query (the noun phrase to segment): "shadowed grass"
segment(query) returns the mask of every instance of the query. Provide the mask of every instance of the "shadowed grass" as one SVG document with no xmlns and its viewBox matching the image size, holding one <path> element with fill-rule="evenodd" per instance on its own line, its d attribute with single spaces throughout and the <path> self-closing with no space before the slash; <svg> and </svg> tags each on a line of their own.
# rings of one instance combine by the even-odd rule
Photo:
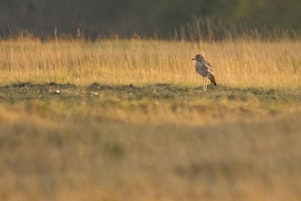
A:
<svg viewBox="0 0 301 201">
<path fill-rule="evenodd" d="M 271 115 L 291 113 L 300 111 L 300 94 L 293 90 L 289 91 L 283 90 L 252 88 L 239 89 L 220 86 L 218 87 L 210 86 L 210 91 L 206 93 L 201 92 L 199 87 L 194 87 L 165 84 L 153 84 L 137 86 L 132 84 L 128 85 L 104 85 L 95 83 L 86 87 L 77 87 L 72 84 L 58 84 L 54 83 L 44 84 L 16 83 L 16 84 L 5 86 L 1 88 L 0 95 L 2 102 L 10 103 L 11 107 L 25 107 L 27 111 L 38 110 L 41 114 L 48 115 L 55 113 L 65 119 L 64 115 L 71 116 L 78 114 L 82 117 L 86 115 L 99 116 L 99 118 L 112 119 L 135 123 L 154 123 L 171 122 L 183 124 L 193 124 L 202 125 L 208 122 L 213 122 L 217 120 L 229 119 L 231 115 L 239 118 L 260 115 Z"/>
</svg>

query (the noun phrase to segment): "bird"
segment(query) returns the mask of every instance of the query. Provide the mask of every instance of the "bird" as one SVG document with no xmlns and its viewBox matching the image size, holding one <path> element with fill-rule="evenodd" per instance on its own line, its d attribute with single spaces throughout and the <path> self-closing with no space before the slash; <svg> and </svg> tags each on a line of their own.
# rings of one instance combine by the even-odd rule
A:
<svg viewBox="0 0 301 201">
<path fill-rule="evenodd" d="M 197 73 L 201 75 L 203 78 L 203 91 L 207 91 L 207 83 L 208 79 L 216 86 L 217 86 L 214 75 L 214 69 L 211 64 L 207 62 L 201 54 L 198 54 L 194 56 L 196 57 L 191 59 L 196 61 L 195 65 L 195 69 Z"/>
</svg>

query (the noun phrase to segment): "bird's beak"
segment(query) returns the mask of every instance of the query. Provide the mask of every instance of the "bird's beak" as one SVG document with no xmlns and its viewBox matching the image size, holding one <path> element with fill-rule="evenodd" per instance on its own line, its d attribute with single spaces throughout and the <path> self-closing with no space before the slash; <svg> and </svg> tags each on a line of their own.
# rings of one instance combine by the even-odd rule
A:
<svg viewBox="0 0 301 201">
<path fill-rule="evenodd" d="M 192 60 L 197 60 L 194 58 L 192 58 Z"/>
</svg>

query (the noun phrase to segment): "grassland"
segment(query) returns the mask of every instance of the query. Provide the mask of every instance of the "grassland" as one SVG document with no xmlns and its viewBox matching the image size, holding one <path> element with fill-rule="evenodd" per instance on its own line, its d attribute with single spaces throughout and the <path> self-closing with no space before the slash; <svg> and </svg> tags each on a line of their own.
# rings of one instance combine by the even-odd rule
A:
<svg viewBox="0 0 301 201">
<path fill-rule="evenodd" d="M 91 43 L 83 41 L 54 41 L 42 42 L 35 39 L 21 38 L 17 40 L 0 41 L 1 54 L 0 59 L 0 200 L 14 201 L 19 200 L 104 200 L 108 201 L 131 200 L 262 200 L 301 200 L 301 171 L 301 41 L 282 40 L 276 41 L 247 40 L 214 42 L 200 42 L 139 40 L 108 40 Z M 191 59 L 199 51 L 216 67 L 217 88 L 211 85 L 206 93 L 201 91 L 202 80 L 194 71 Z"/>
<path fill-rule="evenodd" d="M 301 85 L 300 74 L 300 40 L 294 41 L 284 39 L 279 41 L 237 40 L 238 41 L 229 40 L 221 42 L 202 42 L 168 41 L 140 40 L 136 39 L 130 40 L 108 40 L 91 43 L 83 41 L 57 41 L 43 42 L 32 39 L 20 38 L 19 40 L 5 41 L 0 42 L 1 47 L 0 64 L 1 71 L 0 82 L 4 84 L 21 81 L 28 81 L 42 83 L 46 82 L 71 83 L 78 85 L 88 85 L 94 82 L 110 84 L 144 84 L 167 83 L 183 84 L 193 86 L 200 84 L 200 79 L 193 70 L 193 63 L 191 59 L 197 53 L 202 53 L 205 57 L 216 69 L 216 77 L 220 85 L 243 87 L 297 88 Z"/>
</svg>

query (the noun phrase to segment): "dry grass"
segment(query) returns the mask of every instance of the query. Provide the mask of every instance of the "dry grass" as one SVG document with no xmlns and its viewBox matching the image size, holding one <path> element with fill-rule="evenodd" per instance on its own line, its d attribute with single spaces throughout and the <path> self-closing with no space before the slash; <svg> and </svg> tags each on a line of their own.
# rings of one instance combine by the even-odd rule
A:
<svg viewBox="0 0 301 201">
<path fill-rule="evenodd" d="M 0 41 L 1 50 L 0 61 L 1 72 L 0 79 L 2 84 L 20 81 L 45 82 L 68 82 L 80 85 L 87 85 L 94 82 L 117 84 L 175 83 L 189 85 L 201 84 L 201 78 L 194 72 L 192 58 L 197 53 L 201 52 L 216 69 L 216 78 L 219 84 L 228 86 L 245 87 L 282 87 L 298 88 L 301 84 L 300 71 L 301 59 L 301 41 L 284 40 L 271 42 L 244 40 L 234 41 L 230 40 L 216 43 L 212 42 L 203 42 L 195 43 L 187 42 L 144 40 L 108 40 L 89 43 L 82 41 L 54 41 L 42 43 L 38 40 L 22 38 L 17 41 Z"/>
<path fill-rule="evenodd" d="M 300 126 L 301 110 L 301 41 L 282 40 L 269 42 L 249 40 L 199 43 L 133 40 L 111 40 L 89 43 L 82 41 L 61 41 L 41 42 L 36 39 L 21 39 L 13 41 L 1 41 L 0 76 L 0 201 L 26 201 L 55 200 L 60 201 L 93 200 L 115 201 L 128 200 L 139 201 L 162 200 L 195 201 L 204 200 L 296 201 L 301 199 L 301 150 Z M 199 51 L 216 67 L 217 87 L 210 86 L 207 93 L 200 92 L 201 78 L 194 72 L 192 58 Z"/>
</svg>

